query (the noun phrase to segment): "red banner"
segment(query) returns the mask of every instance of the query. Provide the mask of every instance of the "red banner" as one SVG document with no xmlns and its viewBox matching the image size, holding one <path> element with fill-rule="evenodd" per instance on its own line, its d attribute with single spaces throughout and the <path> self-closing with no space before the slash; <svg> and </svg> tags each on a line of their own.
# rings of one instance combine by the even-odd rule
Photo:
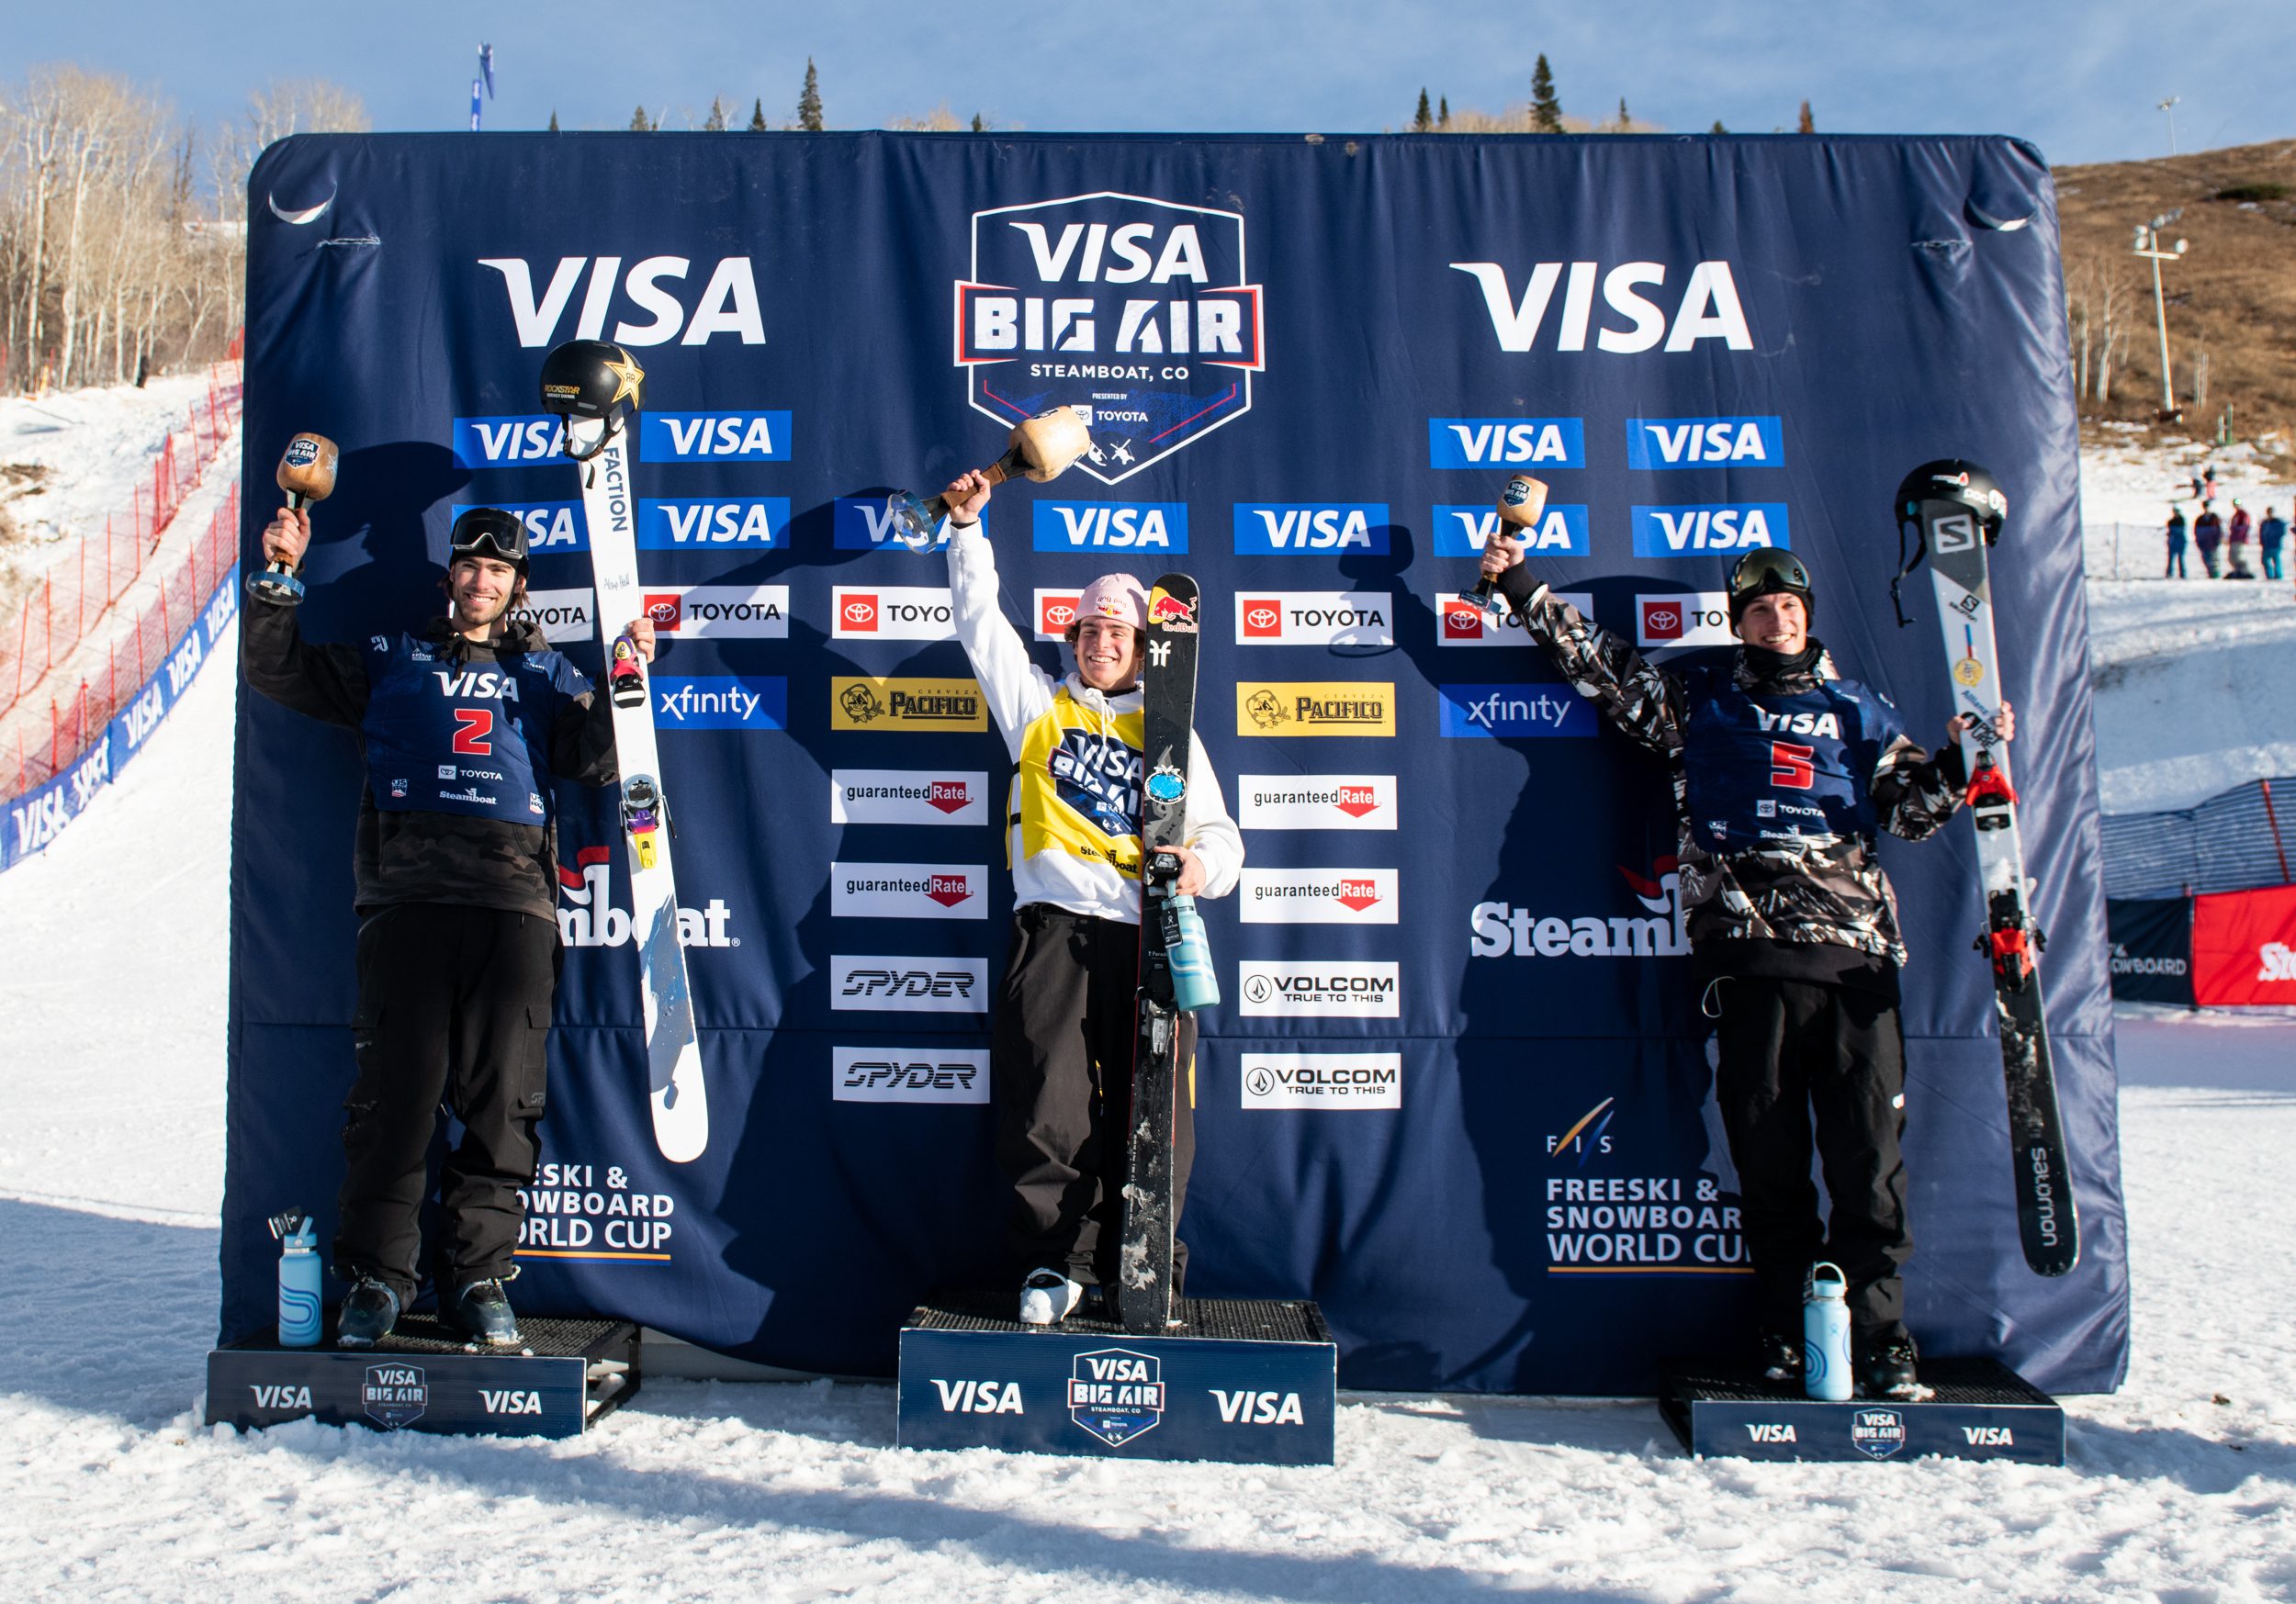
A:
<svg viewBox="0 0 2296 1604">
<path fill-rule="evenodd" d="M 2296 1005 L 2296 885 L 2271 889 L 2196 896 L 2193 932 L 2193 981 L 2196 1002 L 2204 1006 L 2277 1004 Z"/>
</svg>

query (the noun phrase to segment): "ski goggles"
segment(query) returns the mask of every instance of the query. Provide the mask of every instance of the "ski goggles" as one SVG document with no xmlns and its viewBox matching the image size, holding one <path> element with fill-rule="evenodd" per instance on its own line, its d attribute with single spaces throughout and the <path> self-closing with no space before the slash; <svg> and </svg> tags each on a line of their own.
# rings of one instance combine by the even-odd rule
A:
<svg viewBox="0 0 2296 1604">
<path fill-rule="evenodd" d="M 1738 560 L 1729 576 L 1728 593 L 1733 600 L 1745 600 L 1767 592 L 1788 590 L 1806 595 L 1813 589 L 1806 566 L 1789 551 L 1764 547 L 1748 553 Z"/>
<path fill-rule="evenodd" d="M 512 564 L 523 574 L 527 570 L 528 543 L 524 522 L 514 512 L 494 508 L 473 508 L 461 514 L 450 533 L 450 564 L 456 559 L 489 557 Z"/>
</svg>

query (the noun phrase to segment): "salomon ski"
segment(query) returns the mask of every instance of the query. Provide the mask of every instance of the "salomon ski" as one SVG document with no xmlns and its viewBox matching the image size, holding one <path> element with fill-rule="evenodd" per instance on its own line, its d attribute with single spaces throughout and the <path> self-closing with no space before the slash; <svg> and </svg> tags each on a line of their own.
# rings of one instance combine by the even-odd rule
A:
<svg viewBox="0 0 2296 1604">
<path fill-rule="evenodd" d="M 708 1112 L 690 984 L 680 933 L 671 853 L 672 824 L 663 791 L 646 666 L 627 639 L 604 634 L 638 616 L 643 604 L 636 567 L 636 504 L 630 483 L 628 428 L 642 402 L 643 370 L 619 346 L 579 339 L 555 348 L 545 362 L 542 381 L 543 405 L 564 421 L 559 445 L 579 467 L 602 635 L 620 776 L 619 821 L 631 884 L 633 933 L 638 955 L 652 1122 L 659 1151 L 672 1162 L 689 1162 L 703 1153 L 708 1140 Z"/>
<path fill-rule="evenodd" d="M 1199 591 L 1189 576 L 1167 573 L 1155 582 L 1149 598 L 1142 669 L 1142 937 L 1136 1040 L 1117 1304 L 1124 1329 L 1138 1334 L 1162 1333 L 1171 1325 L 1174 1312 L 1174 1143 L 1176 1098 L 1184 1067 L 1180 1062 L 1181 1018 L 1206 979 L 1191 901 L 1173 894 L 1179 864 L 1175 849 L 1183 844 L 1199 637 Z M 1186 936 L 1178 930 L 1183 912 L 1190 928 Z"/>
<path fill-rule="evenodd" d="M 1899 580 L 1927 554 L 1951 676 L 1953 711 L 1968 719 L 1961 745 L 1969 777 L 1967 799 L 1975 824 L 1986 925 L 1975 945 L 1990 962 L 2004 1061 L 2013 1172 L 2023 1254 L 2033 1272 L 2052 1277 L 2070 1272 L 2079 1258 L 2079 1237 L 2036 959 L 2045 941 L 2032 914 L 2007 748 L 1998 733 L 2002 694 L 1989 584 L 1989 550 L 2001 533 L 2008 503 L 1990 475 L 1971 464 L 1952 460 L 1927 464 L 1908 475 L 1898 489 L 1895 510 L 1902 538 L 1908 524 L 1917 531 L 1913 557 L 1900 565 Z"/>
</svg>

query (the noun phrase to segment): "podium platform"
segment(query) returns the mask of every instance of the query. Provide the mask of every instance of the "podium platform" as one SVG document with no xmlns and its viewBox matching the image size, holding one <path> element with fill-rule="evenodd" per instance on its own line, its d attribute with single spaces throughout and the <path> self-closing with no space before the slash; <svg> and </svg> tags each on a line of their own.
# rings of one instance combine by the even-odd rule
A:
<svg viewBox="0 0 2296 1604">
<path fill-rule="evenodd" d="M 385 1430 L 559 1437 L 579 1436 L 639 1390 L 641 1372 L 638 1329 L 628 1321 L 520 1317 L 523 1350 L 479 1348 L 424 1315 L 405 1316 L 390 1337 L 369 1350 L 338 1350 L 331 1314 L 320 1347 L 283 1348 L 272 1330 L 209 1352 L 205 1420 L 253 1430 L 307 1417 L 330 1425 L 360 1424 Z"/>
<path fill-rule="evenodd" d="M 1750 1368 L 1690 1364 L 1670 1367 L 1660 1389 L 1660 1411 L 1693 1454 L 1780 1462 L 1901 1461 L 1928 1456 L 2054 1465 L 2065 1464 L 2065 1416 L 2056 1402 L 1992 1359 L 1923 1359 L 1919 1373 L 1937 1396 L 1923 1402 L 1858 1398 L 1838 1403 L 1809 1399 L 1796 1384 L 1770 1382 Z"/>
<path fill-rule="evenodd" d="M 1054 1327 L 1024 1326 L 1014 1318 L 1017 1293 L 936 1293 L 917 1309 L 900 1334 L 897 1440 L 903 1447 L 927 1449 L 987 1448 L 1110 1458 L 1329 1465 L 1334 1461 L 1336 1347 L 1316 1305 L 1302 1301 L 1181 1299 L 1176 1328 L 1162 1337 L 1131 1335 L 1114 1319 L 1077 1314 Z"/>
</svg>

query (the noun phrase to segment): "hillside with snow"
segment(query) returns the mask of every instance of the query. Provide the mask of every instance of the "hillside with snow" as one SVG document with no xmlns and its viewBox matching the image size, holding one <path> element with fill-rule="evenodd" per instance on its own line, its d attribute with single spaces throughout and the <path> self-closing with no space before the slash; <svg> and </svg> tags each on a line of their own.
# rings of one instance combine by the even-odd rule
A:
<svg viewBox="0 0 2296 1604">
<path fill-rule="evenodd" d="M 1964 1598 L 2243 1600 L 2296 1596 L 2296 1310 L 2277 1292 L 2296 1272 L 2278 1179 L 2296 1141 L 2296 1026 L 2287 1020 L 2134 1012 L 2120 1021 L 2122 1141 L 2134 1294 L 2133 1368 L 2119 1395 L 2069 1399 L 2071 1464 L 2061 1470 L 1925 1463 L 1794 1467 L 1688 1459 L 1647 1401 L 1345 1395 L 1335 1468 L 1290 1471 L 895 1449 L 892 1388 L 877 1384 L 748 1385 L 651 1379 L 632 1405 L 584 1441 L 455 1440 L 295 1424 L 252 1436 L 199 1425 L 204 1356 L 214 1332 L 222 1127 L 233 683 L 227 640 L 150 747 L 47 851 L 0 877 L 0 1302 L 11 1314 L 0 1396 L 0 1564 L 9 1597 L 39 1598 L 573 1599 L 1255 1600 Z M 2120 582 L 2093 586 L 2101 751 L 2123 794 L 2155 798 L 2232 768 L 2291 728 L 2284 683 L 2180 745 L 2229 663 L 2267 654 L 2287 622 L 2288 589 Z M 2125 470 L 2133 513 L 2143 463 L 2089 465 L 2100 499 Z"/>
</svg>

